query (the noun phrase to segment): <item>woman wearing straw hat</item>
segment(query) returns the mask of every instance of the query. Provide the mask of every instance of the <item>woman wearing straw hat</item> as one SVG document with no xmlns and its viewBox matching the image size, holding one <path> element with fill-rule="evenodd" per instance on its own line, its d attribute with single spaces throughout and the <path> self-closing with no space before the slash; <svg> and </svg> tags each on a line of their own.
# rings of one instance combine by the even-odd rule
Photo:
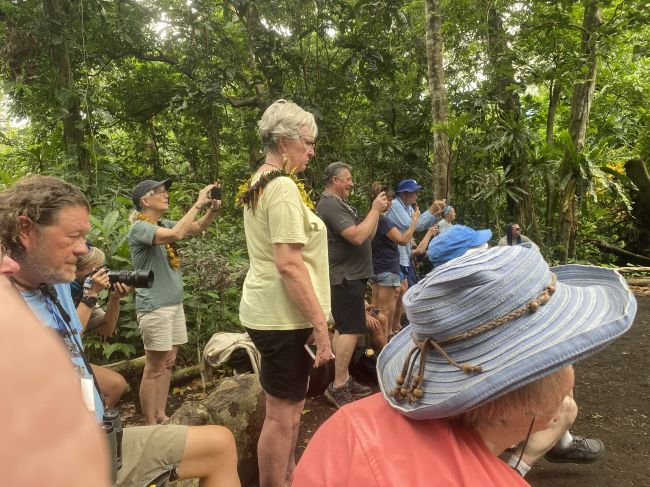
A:
<svg viewBox="0 0 650 487">
<path fill-rule="evenodd" d="M 532 463 L 553 445 L 566 426 L 554 420 L 571 401 L 573 382 L 572 364 L 601 349 L 630 328 L 636 311 L 636 302 L 622 277 L 611 269 L 574 265 L 562 266 L 550 269 L 535 246 L 527 244 L 512 248 L 500 247 L 466 254 L 437 268 L 405 294 L 404 305 L 411 324 L 410 333 L 400 333 L 384 348 L 377 362 L 381 393 L 349 405 L 332 416 L 313 437 L 294 475 L 294 485 L 307 486 L 361 485 L 484 486 L 528 485 L 521 477 L 523 463 Z M 524 454 L 513 465 L 517 472 L 499 458 L 511 445 L 522 442 Z M 382 461 L 386 451 L 391 451 L 391 462 Z M 335 454 L 329 452 L 334 444 Z"/>
</svg>

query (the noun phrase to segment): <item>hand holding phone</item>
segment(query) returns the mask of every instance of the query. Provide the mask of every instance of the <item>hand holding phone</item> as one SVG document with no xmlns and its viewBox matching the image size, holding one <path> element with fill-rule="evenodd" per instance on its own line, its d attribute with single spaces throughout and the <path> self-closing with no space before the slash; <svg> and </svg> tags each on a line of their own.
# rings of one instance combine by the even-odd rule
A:
<svg viewBox="0 0 650 487">
<path fill-rule="evenodd" d="M 316 361 L 316 356 L 317 350 L 316 345 L 310 344 L 304 344 L 304 347 L 306 351 L 312 359 L 312 360 Z M 335 357 L 333 353 L 332 352 L 330 359 L 334 359 Z"/>
<path fill-rule="evenodd" d="M 215 186 L 211 189 L 210 196 L 212 200 L 221 200 L 221 188 L 217 186 Z"/>
<path fill-rule="evenodd" d="M 313 345 L 305 344 L 304 347 L 306 351 L 312 359 L 313 360 L 317 359 L 316 358 L 316 349 L 315 345 Z"/>
</svg>

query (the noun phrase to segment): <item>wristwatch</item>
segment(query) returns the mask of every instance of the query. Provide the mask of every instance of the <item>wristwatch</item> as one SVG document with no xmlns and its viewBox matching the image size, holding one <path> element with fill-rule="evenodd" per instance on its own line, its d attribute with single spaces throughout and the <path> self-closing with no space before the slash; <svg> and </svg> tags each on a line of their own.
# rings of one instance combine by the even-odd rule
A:
<svg viewBox="0 0 650 487">
<path fill-rule="evenodd" d="M 80 301 L 82 303 L 91 308 L 95 307 L 97 303 L 97 297 L 93 296 L 83 295 Z"/>
</svg>

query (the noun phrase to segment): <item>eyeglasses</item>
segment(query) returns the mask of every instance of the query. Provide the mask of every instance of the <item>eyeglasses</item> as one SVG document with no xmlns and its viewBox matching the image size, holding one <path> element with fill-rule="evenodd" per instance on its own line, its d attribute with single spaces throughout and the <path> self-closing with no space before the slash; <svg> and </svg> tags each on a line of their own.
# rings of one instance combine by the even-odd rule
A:
<svg viewBox="0 0 650 487">
<path fill-rule="evenodd" d="M 152 194 L 168 194 L 168 193 L 165 187 L 160 187 L 156 189 L 151 191 Z"/>
<path fill-rule="evenodd" d="M 316 144 L 315 140 L 302 135 L 299 135 L 299 137 L 306 146 L 312 148 L 310 149 L 315 149 Z"/>
</svg>

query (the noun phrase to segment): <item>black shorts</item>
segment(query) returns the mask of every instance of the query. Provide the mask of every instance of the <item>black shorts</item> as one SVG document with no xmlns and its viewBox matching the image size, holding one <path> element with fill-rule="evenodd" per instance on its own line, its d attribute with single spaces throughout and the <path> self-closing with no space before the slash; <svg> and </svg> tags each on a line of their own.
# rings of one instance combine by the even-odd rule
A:
<svg viewBox="0 0 650 487">
<path fill-rule="evenodd" d="M 265 392 L 277 398 L 298 401 L 304 400 L 306 396 L 309 376 L 313 365 L 313 361 L 303 346 L 314 331 L 310 328 L 295 330 L 270 330 L 266 331 L 246 328 L 247 332 L 261 356 L 260 384 Z"/>
<path fill-rule="evenodd" d="M 363 334 L 367 332 L 365 313 L 365 301 L 364 303 L 367 279 L 351 280 L 344 279 L 341 284 L 331 286 L 331 307 L 336 329 L 340 334 Z"/>
</svg>

